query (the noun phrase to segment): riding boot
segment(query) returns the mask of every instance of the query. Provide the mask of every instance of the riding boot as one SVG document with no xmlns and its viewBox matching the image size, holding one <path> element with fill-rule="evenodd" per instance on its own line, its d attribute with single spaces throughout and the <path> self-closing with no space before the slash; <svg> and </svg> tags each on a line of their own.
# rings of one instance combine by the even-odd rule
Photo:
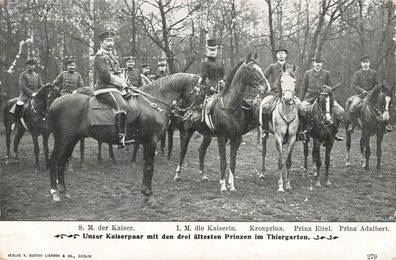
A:
<svg viewBox="0 0 396 260">
<path fill-rule="evenodd" d="M 121 149 L 125 147 L 125 138 L 126 120 L 126 114 L 124 113 L 120 113 L 116 114 L 116 130 L 118 134 L 118 141 L 117 146 L 118 144 L 118 149 Z"/>
<path fill-rule="evenodd" d="M 333 125 L 335 129 L 334 139 L 337 141 L 342 141 L 345 139 L 342 137 L 337 135 L 338 131 L 339 123 L 340 125 L 340 120 L 335 120 L 334 125 Z"/>
<path fill-rule="evenodd" d="M 347 130 L 349 133 L 353 133 L 356 126 L 356 119 L 357 121 L 356 114 L 358 113 L 354 112 L 350 112 L 350 116 L 351 124 L 349 126 Z"/>
<path fill-rule="evenodd" d="M 306 116 L 300 115 L 299 116 L 299 120 L 300 122 L 297 135 L 297 141 L 300 141 L 307 142 L 309 137 L 308 136 L 308 132 L 306 120 Z"/>
</svg>

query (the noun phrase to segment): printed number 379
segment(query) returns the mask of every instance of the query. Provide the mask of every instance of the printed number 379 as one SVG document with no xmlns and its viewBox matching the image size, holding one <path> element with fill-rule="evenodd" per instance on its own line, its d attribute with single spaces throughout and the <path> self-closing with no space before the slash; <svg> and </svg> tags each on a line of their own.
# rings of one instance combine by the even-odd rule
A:
<svg viewBox="0 0 396 260">
<path fill-rule="evenodd" d="M 377 259 L 377 254 L 367 254 L 367 260 L 373 260 Z"/>
</svg>

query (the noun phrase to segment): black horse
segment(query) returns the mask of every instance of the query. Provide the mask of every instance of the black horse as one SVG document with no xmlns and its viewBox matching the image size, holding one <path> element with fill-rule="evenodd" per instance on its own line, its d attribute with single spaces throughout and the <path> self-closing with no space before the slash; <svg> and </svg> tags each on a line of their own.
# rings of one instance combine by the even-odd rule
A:
<svg viewBox="0 0 396 260">
<path fill-rule="evenodd" d="M 143 144 L 144 152 L 143 158 L 144 162 L 143 171 L 142 192 L 146 202 L 155 203 L 155 201 L 152 197 L 152 181 L 154 166 L 154 161 L 156 146 L 159 139 L 166 130 L 169 116 L 173 108 L 172 105 L 180 106 L 181 108 L 190 106 L 197 102 L 203 95 L 203 90 L 200 86 L 200 77 L 194 74 L 178 73 L 160 79 L 152 83 L 146 85 L 140 88 L 140 96 L 136 97 L 131 97 L 127 100 L 131 105 L 132 111 L 129 112 L 127 118 L 127 136 L 132 135 L 134 140 L 138 143 Z M 54 146 L 51 158 L 50 174 L 51 182 L 51 193 L 54 201 L 60 201 L 60 193 L 66 197 L 70 197 L 66 190 L 64 172 L 65 166 L 77 142 L 84 137 L 92 137 L 97 140 L 107 143 L 115 144 L 117 141 L 116 129 L 114 125 L 98 126 L 90 126 L 88 122 L 88 104 L 91 97 L 80 94 L 66 95 L 56 100 L 50 108 L 49 113 L 49 119 L 50 127 L 54 137 Z M 179 101 L 175 105 L 173 101 Z"/>
<path fill-rule="evenodd" d="M 249 107 L 243 108 L 246 103 L 244 99 L 250 86 L 264 93 L 269 87 L 261 69 L 249 53 L 246 59 L 238 63 L 233 69 L 228 76 L 225 87 L 222 91 L 211 98 L 214 103 L 211 109 L 203 108 L 205 113 L 210 113 L 213 127 L 209 128 L 207 124 L 201 121 L 201 111 L 194 111 L 195 115 L 191 116 L 199 120 L 190 120 L 183 124 L 180 130 L 180 137 L 181 147 L 179 164 L 176 170 L 176 174 L 174 178 L 176 181 L 180 179 L 181 169 L 187 150 L 189 142 L 194 132 L 197 131 L 203 134 L 203 140 L 199 149 L 199 168 L 202 180 L 208 179 L 204 173 L 204 159 L 207 149 L 211 142 L 213 136 L 217 137 L 220 156 L 220 191 L 225 191 L 229 188 L 231 191 L 236 190 L 234 177 L 236 165 L 236 157 L 243 135 L 258 126 L 254 119 L 255 117 L 253 110 Z M 225 173 L 227 163 L 226 158 L 226 143 L 230 139 L 230 168 L 228 182 L 229 185 L 226 184 Z"/>
<path fill-rule="evenodd" d="M 392 97 L 393 89 L 389 88 L 385 83 L 383 83 L 376 86 L 362 101 L 362 103 L 358 117 L 358 123 L 362 131 L 360 142 L 361 160 L 362 166 L 365 170 L 369 170 L 369 159 L 371 154 L 370 145 L 370 138 L 373 134 L 377 136 L 377 149 L 376 153 L 377 157 L 377 171 L 381 171 L 381 162 L 382 150 L 381 146 L 385 130 L 385 126 L 390 117 L 389 113 L 392 102 Z M 346 131 L 346 145 L 347 149 L 346 160 L 346 166 L 351 167 L 350 149 L 351 145 L 351 132 Z M 346 130 L 347 130 L 351 123 L 350 118 L 346 117 L 345 124 Z"/>
<path fill-rule="evenodd" d="M 28 99 L 25 105 L 23 115 L 22 117 L 25 124 L 25 126 L 20 122 L 15 122 L 14 114 L 9 111 L 16 102 L 17 102 L 18 98 L 14 98 L 8 101 L 3 110 L 5 131 L 6 133 L 6 145 L 7 151 L 6 160 L 6 164 L 12 162 L 19 163 L 18 152 L 18 148 L 20 140 L 26 131 L 30 131 L 34 146 L 35 160 L 35 171 L 39 170 L 40 163 L 39 162 L 39 149 L 38 138 L 41 134 L 43 138 L 43 146 L 46 165 L 47 169 L 49 167 L 48 152 L 48 140 L 49 136 L 47 120 L 47 112 L 51 103 L 60 95 L 58 88 L 51 84 L 47 84 L 39 89 L 34 97 Z M 10 150 L 12 126 L 13 123 L 16 123 L 16 133 L 14 137 L 13 147 L 14 149 L 14 159 L 10 155 Z"/>
<path fill-rule="evenodd" d="M 320 188 L 320 169 L 322 164 L 320 152 L 321 144 L 325 147 L 325 182 L 326 186 L 332 185 L 329 179 L 329 172 L 331 151 L 332 149 L 337 131 L 337 123 L 333 120 L 334 110 L 334 96 L 333 91 L 341 85 L 339 84 L 333 87 L 325 86 L 321 87 L 321 93 L 316 99 L 310 111 L 308 120 L 310 129 L 309 130 L 309 134 L 313 141 L 312 157 L 313 159 L 313 174 L 315 177 L 315 186 Z M 304 170 L 307 171 L 308 142 L 304 142 Z"/>
</svg>

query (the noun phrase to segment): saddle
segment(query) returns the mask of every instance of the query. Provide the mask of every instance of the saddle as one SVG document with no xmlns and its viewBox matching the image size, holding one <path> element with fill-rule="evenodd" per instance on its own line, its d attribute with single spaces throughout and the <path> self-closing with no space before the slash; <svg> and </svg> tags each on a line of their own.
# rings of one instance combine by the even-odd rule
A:
<svg viewBox="0 0 396 260">
<path fill-rule="evenodd" d="M 203 102 L 202 117 L 201 121 L 206 123 L 206 124 L 213 133 L 215 130 L 211 115 L 213 111 L 214 106 L 220 98 L 220 95 L 216 94 L 205 99 L 204 104 Z"/>
<path fill-rule="evenodd" d="M 115 125 L 115 110 L 110 106 L 101 102 L 94 96 L 89 99 L 88 108 L 88 124 L 91 126 Z M 127 122 L 132 122 L 136 120 L 140 113 L 140 107 L 137 99 L 140 95 L 131 94 L 127 94 L 124 98 L 128 101 L 129 107 L 127 115 Z"/>
</svg>

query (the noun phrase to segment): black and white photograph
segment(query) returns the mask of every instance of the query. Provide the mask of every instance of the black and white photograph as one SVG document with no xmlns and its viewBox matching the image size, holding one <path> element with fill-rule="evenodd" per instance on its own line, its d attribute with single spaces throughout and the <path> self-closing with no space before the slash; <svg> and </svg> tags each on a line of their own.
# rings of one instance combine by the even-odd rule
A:
<svg viewBox="0 0 396 260">
<path fill-rule="evenodd" d="M 309 259 L 396 259 L 396 253 L 396 90 L 396 0 L 10 0 L 0 0 L 0 227 L 0 259 L 61 259 L 66 258 L 117 259 L 222 259 L 214 244 L 210 245 L 212 254 L 198 253 L 153 255 L 112 253 L 83 253 L 83 242 L 96 240 L 101 252 L 106 243 L 113 248 L 115 240 L 159 240 L 183 248 L 181 241 L 205 240 L 209 245 L 216 240 L 246 243 L 256 250 L 261 238 L 282 247 L 297 239 L 307 249 L 312 243 L 345 244 L 362 235 L 363 241 L 350 257 L 335 250 L 328 255 L 309 253 Z M 36 252 L 10 249 L 21 238 L 29 249 L 44 237 L 57 248 L 59 241 L 81 241 L 78 251 L 40 250 Z M 301 254 L 284 251 L 267 255 L 267 259 L 306 258 Z M 239 244 L 238 253 L 230 256 L 245 259 L 266 259 L 263 254 L 243 253 L 243 244 Z M 370 251 L 370 240 L 376 240 L 372 245 L 377 251 Z M 377 245 L 381 236 L 387 243 Z"/>
</svg>

